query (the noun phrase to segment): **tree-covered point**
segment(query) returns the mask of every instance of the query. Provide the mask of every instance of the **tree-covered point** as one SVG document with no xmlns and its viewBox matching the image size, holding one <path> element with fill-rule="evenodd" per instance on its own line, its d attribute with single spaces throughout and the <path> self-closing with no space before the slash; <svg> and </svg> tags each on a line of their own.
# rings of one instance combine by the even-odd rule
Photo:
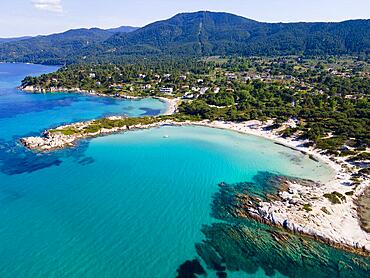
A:
<svg viewBox="0 0 370 278">
<path fill-rule="evenodd" d="M 215 67 L 214 63 L 205 62 L 200 60 L 190 59 L 181 60 L 168 58 L 163 60 L 152 58 L 154 59 L 135 59 L 135 62 L 129 62 L 122 64 L 79 64 L 66 66 L 61 68 L 56 72 L 35 77 L 27 76 L 22 82 L 22 87 L 33 86 L 47 91 L 53 88 L 60 88 L 61 90 L 78 89 L 110 94 L 118 93 L 122 93 L 134 95 L 155 95 L 150 92 L 153 86 L 171 87 L 178 88 L 186 83 L 193 82 L 200 76 L 207 75 Z M 182 75 L 186 75 L 186 80 L 182 80 Z"/>
</svg>

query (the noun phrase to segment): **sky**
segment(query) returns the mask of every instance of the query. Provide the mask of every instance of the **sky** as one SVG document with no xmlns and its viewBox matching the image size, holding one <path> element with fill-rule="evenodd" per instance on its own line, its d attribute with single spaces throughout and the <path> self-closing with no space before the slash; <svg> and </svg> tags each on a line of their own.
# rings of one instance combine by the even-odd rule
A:
<svg viewBox="0 0 370 278">
<path fill-rule="evenodd" d="M 137 26 L 142 26 L 155 21 L 169 18 L 178 13 L 204 10 L 229 12 L 259 21 L 270 22 L 325 21 L 335 22 L 351 19 L 370 19 L 370 0 L 0 0 L 0 37 L 13 37 L 31 35 L 41 35 L 61 32 L 69 29 L 97 27 L 102 28 L 110 28 L 124 25 Z"/>
</svg>

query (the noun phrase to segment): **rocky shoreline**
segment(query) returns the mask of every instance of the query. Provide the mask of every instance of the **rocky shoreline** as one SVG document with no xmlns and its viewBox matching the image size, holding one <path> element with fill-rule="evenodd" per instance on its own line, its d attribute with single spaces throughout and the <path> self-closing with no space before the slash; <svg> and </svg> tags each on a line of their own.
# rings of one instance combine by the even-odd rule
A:
<svg viewBox="0 0 370 278">
<path fill-rule="evenodd" d="M 241 123 L 200 121 L 196 122 L 189 121 L 179 122 L 172 119 L 164 119 L 157 116 L 152 123 L 146 124 L 125 125 L 108 129 L 103 128 L 93 132 L 80 132 L 94 123 L 94 121 L 88 121 L 62 126 L 52 130 L 45 131 L 42 137 L 30 137 L 20 139 L 23 145 L 32 150 L 45 152 L 72 146 L 80 139 L 106 135 L 118 132 L 159 127 L 168 125 L 177 126 L 187 126 L 191 125 L 225 129 L 258 136 L 273 140 L 280 144 L 308 155 L 313 159 L 329 164 L 336 172 L 335 178 L 325 184 L 315 183 L 310 185 L 291 182 L 284 185 L 279 192 L 276 198 L 266 201 L 261 201 L 253 206 L 245 206 L 240 216 L 247 215 L 273 225 L 277 225 L 296 232 L 312 236 L 335 246 L 348 250 L 356 250 L 361 253 L 370 255 L 370 234 L 361 228 L 360 220 L 358 215 L 356 202 L 369 186 L 369 179 L 364 179 L 360 184 L 354 185 L 351 181 L 351 174 L 359 170 L 342 158 L 330 157 L 311 147 L 303 147 L 303 142 L 282 138 L 275 132 L 264 129 L 271 123 L 264 123 L 257 121 L 252 121 Z M 127 119 L 124 117 L 108 117 L 108 121 L 121 121 Z M 67 130 L 75 130 L 75 134 L 68 134 Z"/>
<path fill-rule="evenodd" d="M 305 146 L 307 142 L 294 139 L 282 138 L 277 131 L 272 131 L 265 128 L 271 125 L 272 121 L 265 123 L 258 121 L 250 121 L 243 123 L 219 122 L 205 123 L 204 126 L 226 129 L 270 139 L 279 144 L 307 155 L 312 159 L 328 164 L 335 170 L 335 176 L 328 183 L 314 183 L 309 186 L 298 183 L 288 183 L 279 190 L 278 198 L 259 202 L 257 206 L 246 208 L 245 213 L 254 218 L 264 222 L 286 228 L 292 231 L 312 236 L 334 246 L 349 250 L 356 250 L 360 253 L 370 255 L 370 234 L 363 229 L 356 205 L 357 201 L 370 186 L 370 177 L 364 176 L 359 184 L 354 184 L 351 179 L 353 174 L 358 173 L 361 168 L 352 164 L 342 157 L 328 156 L 321 150 Z M 288 121 L 285 125 L 294 125 L 293 121 Z"/>
<path fill-rule="evenodd" d="M 52 130 L 46 130 L 42 136 L 20 138 L 20 141 L 24 146 L 31 150 L 46 152 L 74 146 L 79 140 L 86 138 L 91 138 L 130 130 L 145 129 L 157 127 L 169 124 L 173 124 L 173 121 L 169 120 L 155 122 L 151 124 L 144 125 L 140 124 L 130 125 L 126 125 L 115 127 L 109 129 L 103 128 L 93 132 L 84 132 L 85 129 L 94 124 L 95 120 L 91 120 L 89 121 L 79 122 L 58 127 Z M 105 118 L 110 121 L 123 121 L 128 118 L 124 116 L 113 116 Z M 72 134 L 68 134 L 67 130 L 73 130 L 77 132 Z"/>
<path fill-rule="evenodd" d="M 99 94 L 92 90 L 91 91 L 85 90 L 83 90 L 79 88 L 74 88 L 56 87 L 51 87 L 47 89 L 42 87 L 30 85 L 26 85 L 28 86 L 22 86 L 18 87 L 18 89 L 26 92 L 33 93 L 47 93 L 68 92 L 72 93 L 73 92 L 79 93 L 83 93 L 95 95 L 99 95 Z"/>
<path fill-rule="evenodd" d="M 103 97 L 108 97 L 113 98 L 133 100 L 137 100 L 149 98 L 157 99 L 167 104 L 167 108 L 162 115 L 171 115 L 175 113 L 180 102 L 180 98 L 169 98 L 158 96 L 152 96 L 148 97 L 144 96 L 143 97 L 139 96 L 124 95 L 120 94 L 112 95 L 108 95 L 103 93 L 99 93 L 93 90 L 87 91 L 89 90 L 85 90 L 78 88 L 70 88 L 70 89 L 63 87 L 51 87 L 47 89 L 41 87 L 33 86 L 26 86 L 22 87 L 18 87 L 18 89 L 29 93 L 79 93 L 88 95 L 92 96 Z"/>
<path fill-rule="evenodd" d="M 240 194 L 236 197 L 238 201 L 233 207 L 234 212 L 233 216 L 237 218 L 252 218 L 262 223 L 287 229 L 295 233 L 305 235 L 313 238 L 319 241 L 340 249 L 365 256 L 370 256 L 368 233 L 361 231 L 357 233 L 360 230 L 354 227 L 355 235 L 345 237 L 337 232 L 339 227 L 332 226 L 337 220 L 341 225 L 346 224 L 340 219 L 332 221 L 324 217 L 331 214 L 334 218 L 338 218 L 339 212 L 346 214 L 346 207 L 335 209 L 325 200 L 323 189 L 324 185 L 313 181 L 307 182 L 296 182 L 288 179 L 280 184 L 281 188 L 277 195 L 270 195 L 267 200 L 252 197 L 248 194 Z M 321 230 L 313 228 L 307 223 L 321 222 L 323 227 Z M 356 220 L 355 208 L 352 208 L 353 213 L 351 217 Z M 319 213 L 318 208 L 324 212 L 325 216 Z M 312 203 L 312 199 L 320 201 Z M 352 202 L 347 199 L 346 202 Z M 341 227 L 344 229 L 348 227 Z"/>
</svg>

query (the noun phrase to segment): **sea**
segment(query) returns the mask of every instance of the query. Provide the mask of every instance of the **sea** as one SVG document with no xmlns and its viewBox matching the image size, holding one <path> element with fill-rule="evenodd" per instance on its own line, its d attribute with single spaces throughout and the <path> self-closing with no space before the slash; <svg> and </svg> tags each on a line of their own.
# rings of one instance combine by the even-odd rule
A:
<svg viewBox="0 0 370 278">
<path fill-rule="evenodd" d="M 285 268 L 297 267 L 297 273 L 307 273 L 308 277 L 346 277 L 347 266 L 351 267 L 351 277 L 365 277 L 369 270 L 369 259 L 347 253 L 305 238 L 324 257 L 322 261 L 304 249 L 277 247 L 272 237 L 266 242 L 263 237 L 268 237 L 270 227 L 256 222 L 238 223 L 214 217 L 212 202 L 220 189 L 219 183 L 235 184 L 243 182 L 252 183 L 258 189 L 258 177 L 269 175 L 293 176 L 326 183 L 335 174 L 330 167 L 309 157 L 265 139 L 229 131 L 200 127 L 165 127 L 121 133 L 82 141 L 72 148 L 46 153 L 28 151 L 18 142 L 21 137 L 39 135 L 46 129 L 69 123 L 113 115 L 126 115 L 130 117 L 159 115 L 167 109 L 166 104 L 157 99 L 127 100 L 92 96 L 74 93 L 33 94 L 22 92 L 16 88 L 26 75 L 36 76 L 57 70 L 57 67 L 31 64 L 11 64 L 1 63 L 0 71 L 0 278 L 77 277 L 204 277 L 200 273 L 206 272 L 207 277 L 297 277 Z M 202 243 L 211 245 L 220 258 L 220 267 L 213 267 L 197 247 Z M 246 229 L 257 237 L 257 241 L 238 244 L 239 237 L 230 237 L 238 226 L 238 231 Z M 203 270 L 195 274 L 192 267 L 183 273 L 179 271 L 184 262 L 197 261 Z M 256 249 L 259 235 L 266 249 Z M 224 247 L 222 242 L 229 242 L 231 238 L 235 245 Z M 286 234 L 293 240 L 298 236 Z M 303 258 L 311 257 L 310 264 Z M 236 261 L 245 258 L 242 263 Z M 353 267 L 353 261 L 359 262 Z"/>
</svg>

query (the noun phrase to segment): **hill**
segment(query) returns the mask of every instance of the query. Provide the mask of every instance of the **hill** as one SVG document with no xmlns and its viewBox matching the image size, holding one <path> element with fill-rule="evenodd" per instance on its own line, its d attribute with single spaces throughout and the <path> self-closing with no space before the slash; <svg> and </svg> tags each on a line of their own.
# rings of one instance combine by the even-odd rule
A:
<svg viewBox="0 0 370 278">
<path fill-rule="evenodd" d="M 0 38 L 0 44 L 2 43 L 13 42 L 22 40 L 31 38 L 31 36 L 24 36 L 22 37 L 3 38 Z"/>
<path fill-rule="evenodd" d="M 349 54 L 370 51 L 370 20 L 356 20 L 337 23 L 263 23 L 226 13 L 198 12 L 177 15 L 171 19 L 154 23 L 129 34 L 118 34 L 108 39 L 104 44 L 112 51 L 116 51 L 122 54 L 137 52 L 153 52 L 171 54 L 200 55 L 273 55 L 300 54 L 312 55 L 331 54 Z"/>
<path fill-rule="evenodd" d="M 100 60 L 111 61 L 123 56 L 141 55 L 146 56 L 161 55 L 184 56 L 235 55 L 332 55 L 370 53 L 370 20 L 353 20 L 337 23 L 265 23 L 252 20 L 228 13 L 202 12 L 179 14 L 167 20 L 159 21 L 130 32 L 114 32 L 95 28 L 71 30 L 64 33 L 37 37 L 19 41 L 5 43 L 0 45 L 0 61 L 11 61 L 55 63 L 68 63 L 84 60 L 93 61 Z"/>
<path fill-rule="evenodd" d="M 106 29 L 106 30 L 111 32 L 114 33 L 127 33 L 132 32 L 138 29 L 139 29 L 139 27 L 127 26 L 119 26 L 121 27 Z"/>
</svg>

